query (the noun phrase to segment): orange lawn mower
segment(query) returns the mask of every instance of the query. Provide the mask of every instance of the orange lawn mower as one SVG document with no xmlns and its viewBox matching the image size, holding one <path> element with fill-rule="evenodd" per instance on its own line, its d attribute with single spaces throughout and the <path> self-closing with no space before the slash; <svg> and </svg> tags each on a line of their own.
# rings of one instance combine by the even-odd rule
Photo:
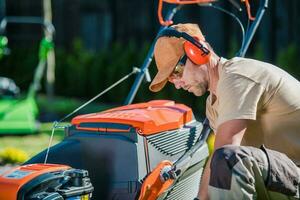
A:
<svg viewBox="0 0 300 200">
<path fill-rule="evenodd" d="M 200 122 L 195 119 L 192 110 L 188 106 L 167 100 L 156 100 L 143 103 L 131 104 L 141 83 L 144 78 L 149 79 L 148 68 L 152 60 L 155 39 L 141 68 L 134 68 L 132 72 L 60 120 L 54 123 L 51 138 L 47 149 L 33 157 L 21 166 L 6 172 L 0 176 L 0 200 L 25 200 L 76 199 L 86 200 L 90 199 L 151 200 L 162 199 L 177 200 L 190 200 L 197 196 L 199 183 L 204 166 L 209 155 L 207 140 L 210 130 L 208 120 Z M 185 4 L 195 4 L 216 8 L 228 14 L 238 21 L 242 28 L 243 36 L 242 44 L 237 56 L 244 56 L 268 4 L 268 0 L 262 0 L 255 18 L 251 18 L 248 0 L 245 1 L 248 12 L 249 20 L 252 21 L 244 33 L 242 23 L 231 13 L 218 6 L 216 1 L 202 0 L 160 0 L 158 12 L 162 26 L 158 34 L 167 29 L 177 11 Z M 119 107 L 101 112 L 77 116 L 72 119 L 70 126 L 60 126 L 60 123 L 73 115 L 79 110 L 125 80 L 131 75 L 138 74 L 125 102 L 125 106 Z M 54 132 L 58 128 L 65 128 L 65 137 L 63 141 L 50 148 Z M 166 16 L 166 22 L 161 15 L 162 6 L 163 2 L 175 5 Z M 239 6 L 237 2 L 233 2 L 235 6 Z"/>
</svg>

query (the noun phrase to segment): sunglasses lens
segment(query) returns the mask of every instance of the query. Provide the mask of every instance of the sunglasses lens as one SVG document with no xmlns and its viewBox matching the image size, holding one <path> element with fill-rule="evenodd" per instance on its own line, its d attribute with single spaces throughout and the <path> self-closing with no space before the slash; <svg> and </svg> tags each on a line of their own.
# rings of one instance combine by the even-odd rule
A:
<svg viewBox="0 0 300 200">
<path fill-rule="evenodd" d="M 172 78 L 176 78 L 181 77 L 184 69 L 185 63 L 186 65 L 187 56 L 185 55 L 181 57 L 174 69 L 173 73 L 171 75 Z"/>
<path fill-rule="evenodd" d="M 177 75 L 181 75 L 183 71 L 184 67 L 185 66 L 181 64 L 177 64 L 173 72 L 173 74 Z"/>
</svg>

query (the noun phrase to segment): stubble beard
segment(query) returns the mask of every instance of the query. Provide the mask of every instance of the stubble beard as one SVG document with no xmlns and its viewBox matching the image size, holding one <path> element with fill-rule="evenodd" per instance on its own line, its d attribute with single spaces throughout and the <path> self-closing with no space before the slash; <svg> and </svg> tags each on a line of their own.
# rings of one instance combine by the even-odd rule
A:
<svg viewBox="0 0 300 200">
<path fill-rule="evenodd" d="M 201 96 L 205 94 L 207 90 L 207 85 L 203 83 L 199 83 L 195 88 L 195 90 L 193 92 L 195 96 Z"/>
</svg>

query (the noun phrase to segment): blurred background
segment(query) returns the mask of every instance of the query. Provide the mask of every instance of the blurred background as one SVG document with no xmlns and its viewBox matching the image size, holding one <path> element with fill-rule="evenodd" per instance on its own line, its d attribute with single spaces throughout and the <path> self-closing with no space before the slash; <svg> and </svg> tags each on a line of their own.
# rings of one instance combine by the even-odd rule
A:
<svg viewBox="0 0 300 200">
<path fill-rule="evenodd" d="M 55 79 L 51 88 L 47 87 L 45 75 L 42 79 L 42 86 L 36 97 L 39 110 L 38 120 L 43 124 L 40 132 L 49 132 L 51 125 L 43 123 L 59 119 L 130 72 L 134 66 L 140 67 L 160 27 L 157 16 L 158 1 L 148 0 L 144 1 L 138 0 L 51 0 L 51 6 L 52 22 L 55 28 L 55 33 L 53 38 L 55 47 Z M 299 17 L 300 1 L 290 1 L 270 0 L 268 8 L 251 44 L 246 56 L 275 64 L 289 72 L 296 78 L 300 80 L 300 63 L 299 59 L 300 36 L 300 22 Z M 44 33 L 42 28 L 36 25 L 8 24 L 4 33 L 8 40 L 9 55 L 3 56 L 0 61 L 0 76 L 12 78 L 22 91 L 27 91 L 34 76 L 34 72 L 39 61 L 39 45 Z M 174 23 L 190 22 L 199 24 L 207 40 L 219 55 L 228 58 L 233 57 L 239 49 L 242 40 L 241 31 L 237 23 L 229 16 L 215 9 L 194 5 L 185 6 L 175 15 Z M 148 89 L 149 83 L 144 82 L 138 92 L 134 102 L 143 102 L 155 99 L 171 99 L 188 105 L 192 107 L 197 117 L 203 117 L 205 108 L 205 97 L 197 98 L 187 92 L 175 90 L 170 84 L 159 93 L 151 93 Z M 2 19 L 6 16 L 41 16 L 45 14 L 42 0 L 12 0 L 8 1 L 0 0 L 0 18 Z M 96 112 L 104 109 L 123 104 L 134 81 L 134 75 L 131 78 L 109 92 L 79 113 Z M 226 0 L 221 0 L 219 4 L 240 17 L 245 25 L 247 23 L 246 12 L 240 12 Z M 0 141 L 0 150 L 16 141 L 16 137 L 7 139 L 1 136 Z M 156 70 L 154 61 L 149 68 L 152 79 L 154 77 Z M 252 0 L 251 4 L 253 13 L 255 13 L 259 0 Z M 44 148 L 47 142 L 42 143 L 40 138 L 38 144 Z M 164 14 L 170 8 L 167 4 L 164 8 Z M 24 142 L 23 138 L 15 146 L 19 146 Z M 30 152 L 30 156 L 40 149 Z M 239 5 L 245 10 L 244 4 Z M 57 137 L 57 141 L 63 137 Z"/>
</svg>

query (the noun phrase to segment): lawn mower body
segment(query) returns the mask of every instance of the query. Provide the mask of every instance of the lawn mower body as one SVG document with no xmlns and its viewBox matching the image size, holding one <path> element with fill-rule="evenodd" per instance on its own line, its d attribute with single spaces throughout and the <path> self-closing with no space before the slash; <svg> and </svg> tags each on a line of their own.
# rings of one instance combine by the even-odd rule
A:
<svg viewBox="0 0 300 200">
<path fill-rule="evenodd" d="M 88 172 L 84 170 L 73 169 L 68 166 L 64 165 L 46 164 L 34 164 L 28 165 L 20 166 L 6 172 L 0 176 L 0 199 L 11 200 L 63 200 L 63 199 L 70 200 L 80 199 L 89 200 L 92 194 L 93 188 L 88 177 Z"/>
<path fill-rule="evenodd" d="M 91 181 L 96 190 L 93 193 L 93 199 L 137 199 L 140 189 L 144 179 L 161 161 L 166 160 L 173 162 L 180 158 L 185 152 L 193 146 L 200 135 L 202 128 L 202 124 L 195 120 L 192 112 L 190 108 L 182 104 L 176 104 L 172 101 L 152 101 L 147 103 L 134 104 L 113 109 L 99 113 L 78 116 L 72 119 L 72 126 L 66 129 L 66 136 L 64 140 L 50 149 L 48 159 L 48 163 L 63 164 L 76 168 L 87 170 L 90 175 Z M 189 169 L 185 171 L 184 175 L 169 189 L 158 196 L 157 199 L 191 199 L 197 195 L 199 183 L 202 172 L 205 162 L 208 157 L 208 149 L 206 143 L 193 155 Z M 26 162 L 26 164 L 43 162 L 45 158 L 46 150 Z"/>
</svg>

